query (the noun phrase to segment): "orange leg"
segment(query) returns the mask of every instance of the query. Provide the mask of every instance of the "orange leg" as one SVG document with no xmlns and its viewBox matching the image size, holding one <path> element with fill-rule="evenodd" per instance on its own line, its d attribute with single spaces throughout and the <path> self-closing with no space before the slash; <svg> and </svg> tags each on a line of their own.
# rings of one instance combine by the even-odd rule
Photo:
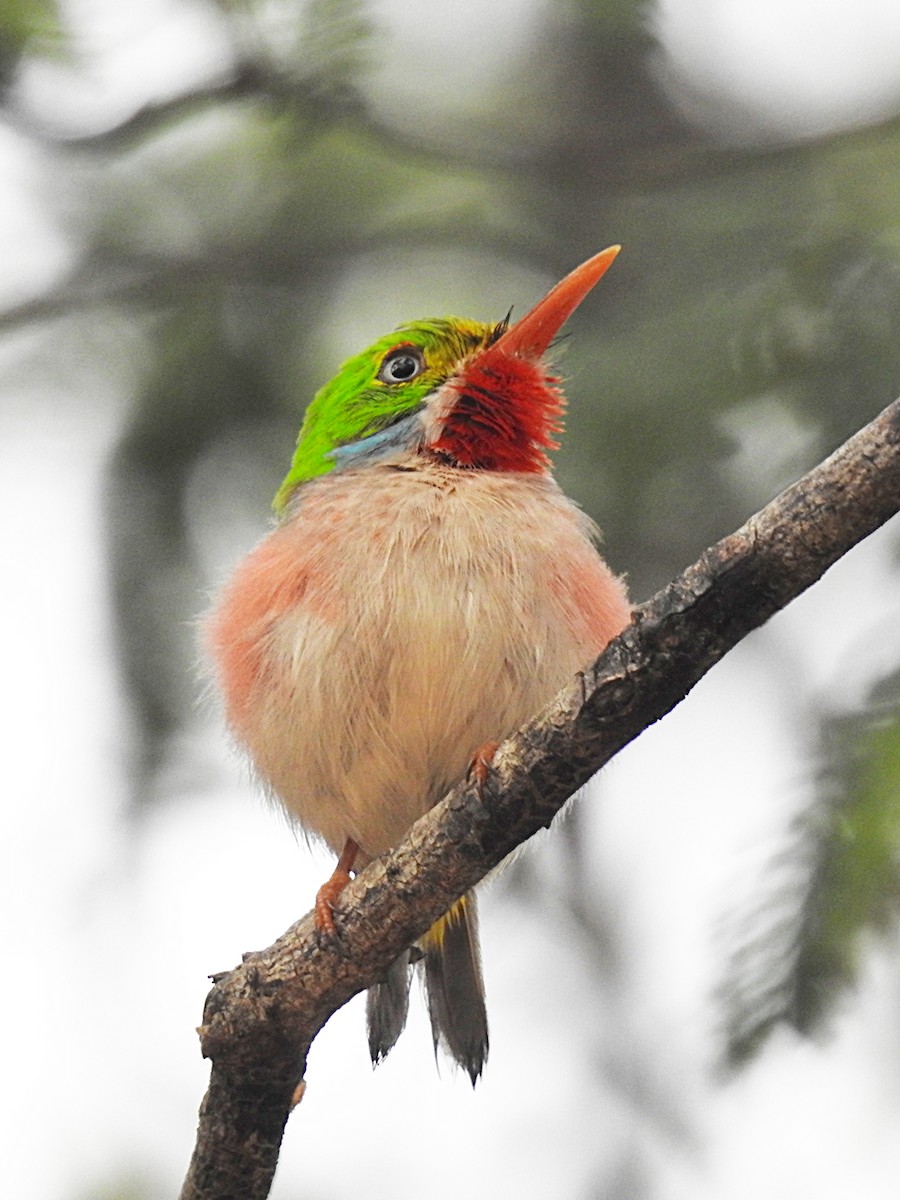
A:
<svg viewBox="0 0 900 1200">
<path fill-rule="evenodd" d="M 482 788 L 488 777 L 499 743 L 494 741 L 488 741 L 481 745 L 473 755 L 470 761 L 466 776 L 468 781 L 474 781 L 480 794 Z"/>
<path fill-rule="evenodd" d="M 344 888 L 349 884 L 353 867 L 359 848 L 356 842 L 348 838 L 331 876 L 318 890 L 314 907 L 316 928 L 327 934 L 334 934 L 335 930 L 333 910 Z"/>
</svg>

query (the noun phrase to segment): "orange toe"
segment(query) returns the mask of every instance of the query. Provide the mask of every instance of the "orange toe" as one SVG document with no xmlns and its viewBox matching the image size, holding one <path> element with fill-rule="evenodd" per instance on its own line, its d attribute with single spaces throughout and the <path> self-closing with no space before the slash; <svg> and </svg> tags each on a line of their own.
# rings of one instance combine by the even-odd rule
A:
<svg viewBox="0 0 900 1200">
<path fill-rule="evenodd" d="M 351 880 L 351 871 L 359 850 L 357 843 L 348 837 L 331 877 L 318 889 L 314 907 L 315 926 L 322 932 L 330 935 L 335 933 L 334 910 L 342 893 Z"/>
<path fill-rule="evenodd" d="M 499 747 L 499 742 L 489 741 L 482 744 L 471 758 L 467 773 L 467 780 L 475 783 L 480 792 L 489 775 L 495 754 Z"/>
<path fill-rule="evenodd" d="M 342 892 L 351 880 L 350 872 L 336 870 L 328 880 L 317 891 L 314 908 L 315 920 L 316 927 L 321 931 L 328 934 L 334 934 L 335 928 L 333 912 Z"/>
</svg>

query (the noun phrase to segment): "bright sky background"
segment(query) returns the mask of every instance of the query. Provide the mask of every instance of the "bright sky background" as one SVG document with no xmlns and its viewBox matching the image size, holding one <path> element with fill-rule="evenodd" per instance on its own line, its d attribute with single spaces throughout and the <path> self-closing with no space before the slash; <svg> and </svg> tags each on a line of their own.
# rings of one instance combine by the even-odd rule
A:
<svg viewBox="0 0 900 1200">
<path fill-rule="evenodd" d="M 895 112 L 900 100 L 900 5 L 886 0 L 660 0 L 657 28 L 675 71 L 682 73 L 694 88 L 717 90 L 746 109 L 749 119 L 758 119 L 763 127 L 785 136 L 822 133 L 832 128 L 871 121 Z"/>
<path fill-rule="evenodd" d="M 815 589 L 713 673 L 684 705 L 609 769 L 604 803 L 592 810 L 588 836 L 618 904 L 642 1003 L 629 1013 L 610 1013 L 572 972 L 546 912 L 522 929 L 500 884 L 489 890 L 482 911 L 494 1037 L 489 1071 L 475 1096 L 462 1080 L 437 1080 L 421 1012 L 387 1064 L 373 1075 L 366 1061 L 359 1003 L 337 1016 L 313 1049 L 309 1098 L 289 1129 L 275 1196 L 328 1196 L 349 1158 L 373 1167 L 367 1197 L 555 1196 L 566 1164 L 566 1196 L 588 1192 L 599 1121 L 607 1123 L 610 1155 L 623 1150 L 648 1117 L 636 1101 L 641 1079 L 628 1073 L 630 1039 L 644 1047 L 656 1081 L 691 1118 L 693 1141 L 679 1141 L 661 1122 L 654 1136 L 656 1193 L 662 1200 L 736 1200 L 815 1195 L 818 1200 L 893 1200 L 900 1185 L 900 1091 L 896 1064 L 885 1070 L 885 1031 L 895 1027 L 899 985 L 886 957 L 874 953 L 866 983 L 824 1049 L 783 1036 L 753 1069 L 716 1096 L 703 1073 L 711 940 L 708 918 L 724 879 L 750 896 L 785 805 L 802 804 L 803 749 L 767 673 L 766 655 L 790 651 L 808 688 L 828 693 L 857 654 L 862 630 L 884 628 L 880 653 L 900 655 L 890 535 L 856 549 Z M 199 719 L 139 845 L 125 841 L 112 798 L 126 795 L 125 725 L 116 677 L 102 541 L 101 471 L 121 427 L 125 378 L 56 377 L 51 349 L 30 329 L 0 342 L 0 537 L 8 586 L 2 589 L 6 755 L 2 887 L 7 969 L 2 1129 L 20 1131 L 3 1154 L 8 1194 L 35 1200 L 78 1200 L 90 1184 L 119 1182 L 135 1169 L 171 1195 L 186 1165 L 206 1073 L 194 1040 L 209 972 L 230 966 L 243 950 L 268 944 L 304 908 L 323 872 L 258 802 L 212 722 Z M 665 0 L 658 24 L 677 84 L 724 90 L 746 116 L 737 123 L 802 135 L 888 113 L 900 103 L 900 7 L 895 0 Z M 214 71 L 220 51 L 200 10 L 158 0 L 133 7 L 109 0 L 72 0 L 90 35 L 87 82 L 67 92 L 66 122 L 118 119 L 143 100 Z M 499 46 L 513 67 L 536 27 L 532 0 L 493 5 L 471 0 L 428 8 L 385 0 L 375 9 L 392 30 L 378 93 L 387 112 L 419 78 L 451 73 L 447 94 L 463 97 L 495 63 Z M 0 305 L 35 296 L 65 267 L 70 251 L 58 215 L 42 205 L 42 187 L 52 169 L 19 135 L 0 129 Z M 624 1073 L 619 1087 L 592 1096 L 593 1108 L 573 1112 L 573 1080 L 589 1074 L 558 1015 L 589 1003 L 598 1006 L 598 1053 L 617 1060 Z M 751 739 L 759 746 L 737 791 L 723 798 L 718 781 Z M 25 95 L 48 107 L 61 92 L 54 70 L 43 68 L 26 81 Z M 659 938 L 658 899 L 662 888 L 672 904 L 664 943 Z M 336 1112 L 353 1145 L 334 1148 Z M 391 1113 L 390 1136 L 370 1113 Z M 414 55 L 416 71 L 388 69 Z"/>
</svg>

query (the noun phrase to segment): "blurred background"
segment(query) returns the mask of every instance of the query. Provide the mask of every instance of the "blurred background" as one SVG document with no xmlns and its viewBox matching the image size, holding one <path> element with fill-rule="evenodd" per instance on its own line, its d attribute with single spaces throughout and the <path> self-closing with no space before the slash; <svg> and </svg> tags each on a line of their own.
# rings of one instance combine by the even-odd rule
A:
<svg viewBox="0 0 900 1200">
<path fill-rule="evenodd" d="M 893 0 L 515 0 L 427 5 L 401 0 L 3 0 L 0 4 L 0 548 L 2 556 L 4 792 L 3 1191 L 34 1200 L 154 1200 L 178 1191 L 207 1077 L 195 1033 L 211 973 L 268 944 L 306 910 L 329 865 L 269 811 L 229 747 L 200 666 L 196 623 L 231 564 L 262 535 L 308 399 L 348 355 L 405 319 L 452 313 L 490 320 L 524 310 L 572 266 L 612 241 L 625 245 L 614 269 L 571 321 L 562 361 L 571 406 L 557 477 L 605 529 L 606 555 L 641 601 L 900 394 L 900 9 Z M 274 1196 L 339 1200 L 362 1183 L 368 1197 L 553 1196 L 607 1200 L 894 1197 L 900 1187 L 900 594 L 897 520 L 844 558 L 818 586 L 738 648 L 675 712 L 621 755 L 554 828 L 485 890 L 481 909 L 493 1055 L 478 1090 L 435 1063 L 420 1006 L 390 1060 L 371 1072 L 359 999 L 334 1018 L 312 1048 L 305 1103 L 289 1124 Z"/>
</svg>

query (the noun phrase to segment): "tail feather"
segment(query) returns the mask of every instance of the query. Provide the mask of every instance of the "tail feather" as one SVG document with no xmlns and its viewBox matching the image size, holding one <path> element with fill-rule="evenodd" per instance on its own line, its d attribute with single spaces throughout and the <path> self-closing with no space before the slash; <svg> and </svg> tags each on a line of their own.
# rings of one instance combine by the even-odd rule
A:
<svg viewBox="0 0 900 1200">
<path fill-rule="evenodd" d="M 474 894 L 470 892 L 440 918 L 422 940 L 424 978 L 435 1049 L 440 1044 L 457 1063 L 467 1071 L 474 1085 L 481 1074 L 489 1049 L 488 1027 L 478 937 L 477 912 Z"/>
<path fill-rule="evenodd" d="M 366 1007 L 369 1050 L 373 1065 L 378 1065 L 393 1047 L 403 1030 L 407 1017 L 409 997 L 410 969 L 410 951 L 405 951 L 389 968 L 384 978 L 368 989 Z"/>
</svg>

